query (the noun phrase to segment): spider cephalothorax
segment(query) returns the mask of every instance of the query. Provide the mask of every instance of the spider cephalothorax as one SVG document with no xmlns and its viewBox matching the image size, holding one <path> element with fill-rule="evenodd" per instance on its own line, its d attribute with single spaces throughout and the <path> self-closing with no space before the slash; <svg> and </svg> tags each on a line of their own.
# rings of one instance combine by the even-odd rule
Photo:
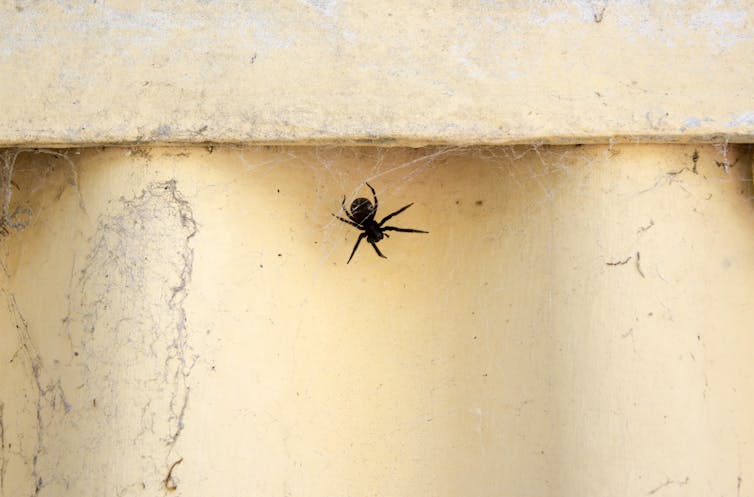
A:
<svg viewBox="0 0 754 497">
<path fill-rule="evenodd" d="M 409 208 L 413 203 L 407 205 L 385 217 L 378 223 L 375 219 L 379 203 L 374 188 L 366 182 L 373 195 L 374 205 L 369 199 L 363 198 L 357 198 L 353 200 L 350 206 L 350 211 L 346 208 L 344 195 L 342 202 L 342 209 L 346 214 L 348 219 L 343 218 L 333 214 L 337 219 L 354 227 L 362 231 L 359 236 L 349 258 L 347 263 L 349 264 L 363 238 L 366 238 L 380 257 L 387 258 L 381 252 L 375 244 L 385 237 L 390 237 L 385 231 L 393 231 L 417 233 L 429 233 L 426 231 L 388 226 L 383 226 L 388 220 Z"/>
</svg>

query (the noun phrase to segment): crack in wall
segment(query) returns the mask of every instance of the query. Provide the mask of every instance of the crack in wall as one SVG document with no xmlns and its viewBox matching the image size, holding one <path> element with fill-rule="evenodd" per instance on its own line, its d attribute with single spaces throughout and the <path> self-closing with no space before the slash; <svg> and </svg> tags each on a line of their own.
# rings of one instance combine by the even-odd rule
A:
<svg viewBox="0 0 754 497">
<path fill-rule="evenodd" d="M 667 477 L 666 481 L 656 487 L 648 492 L 647 495 L 653 495 L 671 485 L 684 486 L 688 484 L 691 478 L 687 477 L 686 476 L 685 480 L 672 480 Z"/>
<path fill-rule="evenodd" d="M 71 411 L 71 405 L 66 399 L 61 380 L 52 380 L 52 374 L 43 367 L 43 361 L 33 341 L 27 320 L 23 316 L 13 294 L 4 291 L 12 324 L 17 331 L 19 348 L 11 360 L 12 363 L 18 361 L 29 375 L 36 389 L 35 407 L 36 433 L 36 445 L 31 459 L 30 472 L 34 488 L 32 495 L 38 495 L 44 483 L 41 473 L 40 464 L 40 457 L 48 451 L 47 442 L 48 427 L 55 423 L 60 423 L 65 416 Z M 3 453 L 2 474 L 7 468 L 7 459 L 5 455 L 5 431 L 4 426 L 2 439 Z"/>
</svg>

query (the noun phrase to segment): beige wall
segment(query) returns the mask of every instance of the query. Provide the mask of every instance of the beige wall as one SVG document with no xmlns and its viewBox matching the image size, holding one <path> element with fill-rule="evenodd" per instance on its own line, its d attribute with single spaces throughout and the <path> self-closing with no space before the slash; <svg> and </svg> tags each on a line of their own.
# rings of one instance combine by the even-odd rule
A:
<svg viewBox="0 0 754 497">
<path fill-rule="evenodd" d="M 431 0 L 350 0 L 258 0 L 251 2 L 160 0 L 104 0 L 88 2 L 18 0 L 0 3 L 0 144 L 21 146 L 168 143 L 283 143 L 416 145 L 430 143 L 606 143 L 610 140 L 754 142 L 753 68 L 754 64 L 754 3 L 740 0 L 652 2 L 593 0 L 493 0 L 475 1 Z"/>
<path fill-rule="evenodd" d="M 751 148 L 727 145 L 754 141 L 752 5 L 740 1 L 634 2 L 397 2 L 267 1 L 246 3 L 115 0 L 94 2 L 7 2 L 0 6 L 0 145 L 27 148 L 2 151 L 0 265 L 0 496 L 125 496 L 172 495 L 353 496 L 643 495 L 746 496 L 754 492 L 753 298 Z M 366 180 L 379 190 L 381 215 L 415 201 L 395 225 L 429 230 L 429 235 L 396 233 L 379 243 L 388 260 L 383 261 L 364 243 L 349 266 L 345 264 L 358 233 L 333 218 L 342 198 L 366 195 Z M 387 144 L 393 148 L 332 148 L 346 144 Z M 517 143 L 519 148 L 481 148 L 468 145 Z M 542 144 L 598 144 L 547 148 Z M 399 148 L 440 143 L 439 148 Z"/>
<path fill-rule="evenodd" d="M 2 241 L 0 344 L 0 496 L 84 496 L 163 495 L 170 465 L 177 495 L 343 496 L 576 495 L 748 495 L 754 489 L 753 350 L 754 226 L 752 222 L 751 153 L 743 147 L 618 145 L 571 147 L 385 149 L 367 148 L 114 148 L 19 154 L 14 163 L 11 209 L 16 226 Z M 378 245 L 390 259 L 380 260 L 366 244 L 346 266 L 357 231 L 331 218 L 343 198 L 365 195 L 364 180 L 378 189 L 381 216 L 414 201 L 394 224 L 431 231 L 426 235 L 396 233 Z"/>
</svg>

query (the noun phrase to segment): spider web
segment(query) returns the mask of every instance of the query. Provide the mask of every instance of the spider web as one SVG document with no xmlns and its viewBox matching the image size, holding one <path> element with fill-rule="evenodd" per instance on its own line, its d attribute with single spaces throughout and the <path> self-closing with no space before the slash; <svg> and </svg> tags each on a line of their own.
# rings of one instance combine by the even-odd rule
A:
<svg viewBox="0 0 754 497">
<path fill-rule="evenodd" d="M 91 466 L 107 473 L 113 446 L 130 458 L 129 470 L 107 476 L 119 495 L 140 495 L 146 489 L 161 491 L 174 484 L 206 495 L 222 485 L 215 480 L 190 480 L 183 467 L 219 468 L 233 463 L 219 455 L 219 464 L 194 449 L 230 438 L 267 454 L 251 472 L 275 495 L 332 495 L 334 481 L 349 494 L 409 495 L 413 486 L 394 476 L 409 459 L 420 488 L 428 495 L 464 495 L 463 482 L 495 481 L 515 495 L 532 491 L 513 485 L 519 474 L 550 472 L 549 452 L 566 451 L 550 415 L 570 399 L 531 394 L 592 381 L 564 363 L 565 379 L 552 371 L 558 347 L 573 351 L 587 339 L 576 333 L 589 319 L 560 310 L 569 298 L 553 281 L 598 281 L 609 269 L 672 286 L 684 268 L 667 269 L 643 251 L 647 239 L 671 228 L 680 211 L 706 216 L 713 233 L 715 211 L 705 211 L 709 196 L 743 194 L 751 203 L 751 149 L 723 144 L 708 147 L 641 145 L 662 158 L 638 171 L 625 158 L 633 145 L 385 148 L 371 147 L 220 147 L 209 149 L 7 150 L 3 154 L 1 247 L 7 322 L 0 339 L 0 394 L 0 495 L 50 495 L 102 485 Z M 380 202 L 377 220 L 411 202 L 415 205 L 390 221 L 394 226 L 427 230 L 428 234 L 394 233 L 380 242 L 385 261 L 363 242 L 349 265 L 345 264 L 360 232 L 338 220 L 342 198 L 372 197 L 365 183 L 373 185 Z M 638 325 L 615 331 L 615 340 L 642 364 L 647 339 Z M 664 212 L 632 212 L 633 201 L 643 194 L 671 198 Z M 228 432 L 196 433 L 209 408 L 221 413 Z M 672 321 L 672 295 L 660 293 L 642 302 Z M 596 225 L 579 211 L 592 212 L 609 200 L 615 226 Z M 524 437 L 531 451 L 499 468 L 495 462 Z M 594 250 L 578 251 L 564 242 L 570 229 L 591 238 Z M 438 481 L 427 476 L 445 464 L 468 476 Z M 48 314 L 37 312 L 37 282 L 46 288 Z M 515 308 L 535 300 L 541 305 L 535 316 L 516 315 Z M 548 266 L 534 279 L 530 268 L 550 258 L 568 262 Z M 593 360 L 609 376 L 615 351 Z M 235 474 L 233 481 L 251 488 L 256 480 Z M 88 454 L 74 460 L 65 456 L 71 446 Z M 602 412 L 586 418 L 604 430 Z M 642 430 L 627 428 L 618 435 L 627 440 Z M 740 211 L 742 226 L 751 222 L 751 210 Z M 130 420 L 118 431 L 108 431 L 113 421 Z M 242 400 L 226 412 L 225 397 Z M 621 230 L 622 237 L 601 237 L 609 229 Z M 142 371 L 122 373 L 140 361 Z M 567 418 L 574 427 L 587 421 Z M 229 347 L 244 353 L 228 356 Z"/>
</svg>

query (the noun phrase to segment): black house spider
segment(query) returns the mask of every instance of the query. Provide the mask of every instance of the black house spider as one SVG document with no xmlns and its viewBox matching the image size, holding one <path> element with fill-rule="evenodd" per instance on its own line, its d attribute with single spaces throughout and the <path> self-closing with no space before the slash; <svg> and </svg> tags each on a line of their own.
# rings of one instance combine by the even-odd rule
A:
<svg viewBox="0 0 754 497">
<path fill-rule="evenodd" d="M 388 226 L 383 226 L 388 220 L 409 208 L 414 203 L 411 203 L 388 215 L 378 223 L 375 219 L 378 207 L 378 200 L 374 188 L 366 182 L 373 195 L 374 201 L 374 205 L 367 198 L 357 198 L 353 200 L 350 206 L 350 211 L 346 208 L 344 195 L 342 202 L 342 210 L 347 214 L 348 220 L 333 214 L 332 215 L 341 221 L 350 225 L 362 231 L 359 236 L 355 244 L 347 263 L 349 263 L 354 255 L 362 239 L 366 237 L 378 255 L 383 258 L 387 258 L 378 248 L 375 244 L 385 237 L 390 237 L 386 231 L 392 231 L 416 233 L 429 233 L 426 231 Z"/>
</svg>

